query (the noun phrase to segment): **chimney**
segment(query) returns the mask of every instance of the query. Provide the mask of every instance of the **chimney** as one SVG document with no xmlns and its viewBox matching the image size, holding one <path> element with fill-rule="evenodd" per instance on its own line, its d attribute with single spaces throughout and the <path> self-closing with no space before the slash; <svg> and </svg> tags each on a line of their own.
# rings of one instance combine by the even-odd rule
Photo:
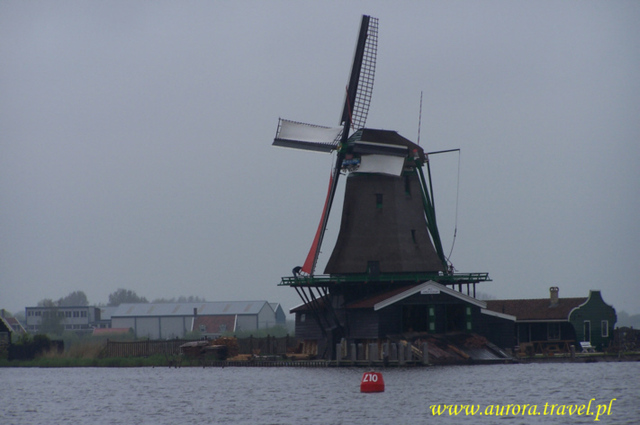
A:
<svg viewBox="0 0 640 425">
<path fill-rule="evenodd" d="M 559 299 L 558 295 L 559 291 L 559 287 L 553 286 L 555 287 L 550 287 L 550 307 L 554 307 L 558 305 Z"/>
<path fill-rule="evenodd" d="M 197 316 L 198 312 L 197 314 L 197 308 L 194 307 L 193 310 L 193 316 Z"/>
</svg>

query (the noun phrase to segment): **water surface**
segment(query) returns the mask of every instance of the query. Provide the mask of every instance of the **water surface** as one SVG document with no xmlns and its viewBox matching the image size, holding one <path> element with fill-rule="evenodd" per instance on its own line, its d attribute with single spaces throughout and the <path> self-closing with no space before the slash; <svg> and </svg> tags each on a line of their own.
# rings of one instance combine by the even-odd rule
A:
<svg viewBox="0 0 640 425">
<path fill-rule="evenodd" d="M 562 405 L 585 404 L 592 398 L 591 410 L 595 413 L 598 404 L 611 404 L 611 413 L 601 415 L 598 424 L 640 424 L 640 362 L 626 363 L 490 365 L 486 366 L 460 366 L 382 370 L 386 392 L 374 394 L 360 393 L 360 379 L 365 370 L 356 368 L 31 368 L 0 368 L 0 424 L 296 424 L 419 424 L 423 423 L 474 424 L 577 424 L 594 423 L 595 416 L 578 415 L 546 416 L 541 413 L 545 403 Z M 469 404 L 479 406 L 481 412 L 494 405 L 537 405 L 540 413 L 537 417 L 520 414 L 460 416 L 434 416 L 431 405 Z"/>
</svg>

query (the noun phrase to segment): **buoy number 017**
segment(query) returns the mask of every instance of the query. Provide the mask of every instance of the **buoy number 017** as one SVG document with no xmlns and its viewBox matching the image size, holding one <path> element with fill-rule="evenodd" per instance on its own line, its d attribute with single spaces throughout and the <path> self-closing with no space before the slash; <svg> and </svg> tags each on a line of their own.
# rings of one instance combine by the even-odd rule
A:
<svg viewBox="0 0 640 425">
<path fill-rule="evenodd" d="M 366 373 L 363 378 L 363 382 L 376 382 L 378 381 L 378 377 L 377 374 L 374 374 Z"/>
</svg>

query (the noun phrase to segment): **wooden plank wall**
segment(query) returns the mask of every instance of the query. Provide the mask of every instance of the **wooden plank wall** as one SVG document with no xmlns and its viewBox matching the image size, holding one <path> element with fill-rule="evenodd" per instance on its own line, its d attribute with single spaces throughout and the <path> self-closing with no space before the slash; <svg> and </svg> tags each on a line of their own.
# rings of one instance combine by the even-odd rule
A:
<svg viewBox="0 0 640 425">
<path fill-rule="evenodd" d="M 176 355 L 180 354 L 180 346 L 191 341 L 183 340 L 151 341 L 118 342 L 108 340 L 106 346 L 105 353 L 106 357 L 144 357 L 156 354 L 172 355 Z M 249 354 L 272 355 L 285 354 L 288 350 L 296 347 L 298 342 L 295 338 L 287 336 L 278 338 L 269 336 L 262 338 L 257 338 L 251 337 L 238 339 L 239 354 Z"/>
</svg>

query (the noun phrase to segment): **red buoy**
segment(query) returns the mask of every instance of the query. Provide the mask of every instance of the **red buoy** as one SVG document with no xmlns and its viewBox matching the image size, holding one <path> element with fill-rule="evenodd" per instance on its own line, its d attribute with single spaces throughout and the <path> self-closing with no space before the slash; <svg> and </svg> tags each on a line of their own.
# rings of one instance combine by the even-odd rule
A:
<svg viewBox="0 0 640 425">
<path fill-rule="evenodd" d="M 361 382 L 361 392 L 369 393 L 374 392 L 384 392 L 384 381 L 381 373 L 375 372 L 370 371 L 363 374 Z"/>
</svg>

